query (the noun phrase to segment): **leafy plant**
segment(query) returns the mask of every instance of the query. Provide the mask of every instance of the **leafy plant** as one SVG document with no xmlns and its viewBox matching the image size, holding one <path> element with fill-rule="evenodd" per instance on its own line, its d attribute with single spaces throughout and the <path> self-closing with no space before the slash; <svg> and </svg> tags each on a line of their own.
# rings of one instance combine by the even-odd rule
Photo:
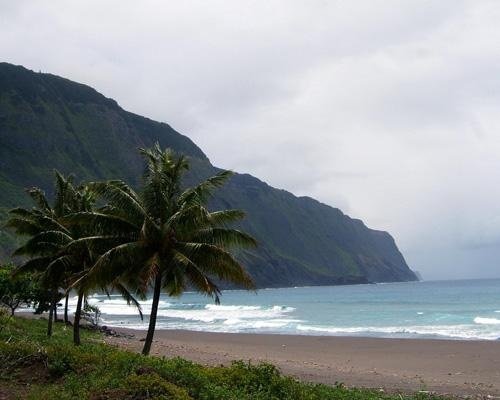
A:
<svg viewBox="0 0 500 400">
<path fill-rule="evenodd" d="M 428 394 L 390 394 L 364 389 L 348 388 L 341 385 L 331 386 L 300 382 L 293 378 L 282 375 L 277 368 L 269 364 L 252 364 L 240 360 L 227 367 L 207 367 L 179 358 L 146 357 L 104 344 L 96 332 L 85 330 L 81 334 L 86 340 L 80 347 L 73 346 L 70 332 L 62 325 L 55 325 L 53 337 L 47 338 L 43 321 L 9 317 L 7 329 L 0 332 L 0 385 L 2 389 L 10 385 L 14 389 L 23 390 L 21 398 L 34 399 L 48 399 L 135 400 L 139 399 L 200 400 L 410 400 L 444 400 L 444 397 Z"/>
<path fill-rule="evenodd" d="M 99 325 L 101 314 L 101 312 L 98 306 L 94 305 L 91 305 L 85 298 L 84 308 L 83 306 L 82 315 L 82 319 L 90 323 L 93 327 L 97 327 Z"/>
<path fill-rule="evenodd" d="M 6 327 L 9 319 L 10 319 L 11 315 L 10 316 L 6 309 L 2 308 L 0 308 L 0 332 Z"/>
<path fill-rule="evenodd" d="M 213 298 L 218 303 L 220 291 L 217 281 L 227 281 L 249 288 L 253 288 L 253 282 L 240 263 L 233 256 L 230 250 L 241 247 L 253 247 L 257 243 L 251 236 L 229 226 L 244 217 L 244 212 L 237 210 L 209 211 L 206 205 L 214 190 L 223 185 L 232 174 L 230 171 L 223 171 L 192 188 L 181 190 L 181 181 L 183 174 L 189 167 L 188 159 L 169 150 L 163 150 L 157 145 L 153 148 L 140 150 L 147 161 L 142 190 L 138 193 L 122 181 L 112 181 L 91 183 L 87 186 L 109 204 L 99 212 L 79 212 L 67 218 L 75 224 L 87 224 L 94 233 L 93 237 L 81 240 L 91 248 L 110 238 L 116 238 L 120 243 L 101 255 L 82 281 L 87 287 L 106 286 L 119 280 L 140 295 L 145 295 L 152 286 L 153 297 L 148 331 L 142 354 L 149 354 L 155 329 L 160 293 L 163 289 L 169 296 L 180 296 L 188 286 Z"/>
<path fill-rule="evenodd" d="M 80 322 L 84 297 L 86 293 L 84 288 L 79 283 L 99 256 L 113 245 L 113 238 L 104 238 L 97 243 L 93 243 L 92 250 L 87 241 L 81 239 L 91 237 L 93 233 L 87 224 L 73 224 L 67 217 L 76 213 L 92 213 L 95 201 L 93 192 L 83 185 L 75 187 L 72 176 L 66 177 L 55 171 L 55 196 L 52 206 L 40 188 L 32 188 L 28 192 L 35 205 L 32 209 L 16 208 L 9 212 L 11 216 L 6 225 L 21 235 L 29 235 L 27 242 L 17 249 L 14 254 L 32 257 L 17 268 L 16 273 L 35 271 L 39 273 L 40 287 L 45 290 L 40 294 L 48 296 L 49 308 L 49 314 L 47 332 L 49 337 L 52 333 L 52 317 L 56 315 L 57 303 L 64 294 L 66 299 L 71 288 L 76 289 L 78 298 L 74 317 L 73 330 L 74 345 L 80 345 Z M 134 303 L 140 311 L 140 305 L 117 279 L 107 285 L 116 290 L 130 303 Z M 97 285 L 106 292 L 109 288 L 104 285 Z M 64 315 L 67 316 L 67 300 Z M 63 294 L 58 290 L 62 288 Z"/>
<path fill-rule="evenodd" d="M 0 266 L 0 306 L 4 306 L 10 310 L 10 314 L 13 315 L 16 309 L 22 306 L 30 306 L 34 300 L 34 292 L 33 277 L 28 275 L 23 275 L 15 277 L 13 276 L 14 266 L 11 264 Z"/>
</svg>

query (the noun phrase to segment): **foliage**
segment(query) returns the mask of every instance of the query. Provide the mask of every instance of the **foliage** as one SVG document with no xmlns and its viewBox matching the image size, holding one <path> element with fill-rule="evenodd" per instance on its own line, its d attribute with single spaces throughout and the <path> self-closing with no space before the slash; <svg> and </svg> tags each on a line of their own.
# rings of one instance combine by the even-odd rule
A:
<svg viewBox="0 0 500 400">
<path fill-rule="evenodd" d="M 85 271 L 85 266 L 89 264 L 90 255 L 87 248 L 70 248 L 69 245 L 81 237 L 83 231 L 77 227 L 73 229 L 64 225 L 62 218 L 71 213 L 82 211 L 88 211 L 92 205 L 92 198 L 84 189 L 80 190 L 74 187 L 72 176 L 66 177 L 55 171 L 55 197 L 52 205 L 48 200 L 44 191 L 39 188 L 33 188 L 27 191 L 34 205 L 31 209 L 18 207 L 9 211 L 10 217 L 6 225 L 20 235 L 28 236 L 27 241 L 12 253 L 16 256 L 26 256 L 30 257 L 15 270 L 16 274 L 20 274 L 34 271 L 39 274 L 40 285 L 43 290 L 42 296 L 43 300 L 37 310 L 41 312 L 45 307 L 45 303 L 49 304 L 49 313 L 47 335 L 52 336 L 52 324 L 57 308 L 57 303 L 62 296 L 58 288 L 69 290 L 69 286 L 74 279 L 82 275 Z M 79 323 L 81 308 L 81 299 L 84 293 L 79 293 L 79 297 L 74 326 L 75 344 L 79 344 Z"/>
<path fill-rule="evenodd" d="M 102 198 L 107 204 L 99 210 L 92 212 L 80 212 L 67 216 L 66 221 L 74 226 L 86 226 L 93 236 L 77 241 L 95 252 L 103 248 L 102 244 L 115 240 L 116 244 L 102 253 L 80 284 L 88 288 L 108 286 L 120 281 L 140 295 L 145 295 L 149 288 L 154 288 L 149 327 L 142 353 L 149 354 L 155 328 L 159 297 L 162 289 L 170 296 L 180 296 L 188 286 L 212 298 L 218 303 L 220 294 L 219 281 L 226 281 L 248 288 L 253 288 L 253 282 L 242 266 L 234 257 L 231 250 L 246 247 L 256 247 L 256 241 L 249 235 L 230 226 L 244 217 L 244 212 L 237 210 L 208 211 L 207 204 L 213 191 L 222 186 L 231 175 L 231 171 L 223 171 L 191 188 L 181 190 L 181 180 L 184 173 L 189 167 L 188 159 L 168 149 L 163 151 L 157 143 L 154 148 L 141 150 L 146 160 L 146 169 L 143 186 L 138 193 L 122 181 L 113 181 L 89 183 L 87 188 Z"/>
<path fill-rule="evenodd" d="M 35 299 L 35 293 L 33 281 L 33 277 L 29 275 L 24 275 L 13 277 L 14 266 L 10 264 L 0 266 L 0 305 L 8 308 L 13 316 L 15 311 L 15 310 L 21 306 L 30 306 Z"/>
<path fill-rule="evenodd" d="M 342 385 L 331 387 L 327 385 L 303 383 L 281 374 L 274 366 L 267 364 L 252 365 L 246 362 L 235 362 L 231 367 L 205 367 L 179 358 L 169 359 L 154 357 L 145 357 L 103 344 L 98 334 L 88 331 L 83 332 L 84 343 L 79 347 L 72 346 L 70 335 L 64 326 L 56 325 L 52 340 L 46 339 L 43 321 L 14 318 L 9 321 L 8 332 L 0 331 L 0 389 L 19 393 L 21 398 L 36 399 L 116 399 L 227 400 L 231 399 L 244 400 L 395 400 L 436 400 L 445 398 L 426 394 L 385 394 L 378 391 L 346 388 Z"/>
<path fill-rule="evenodd" d="M 52 205 L 41 188 L 32 188 L 28 192 L 35 206 L 30 209 L 19 207 L 11 210 L 7 225 L 19 234 L 28 236 L 27 241 L 15 251 L 14 255 L 31 257 L 16 269 L 17 274 L 35 271 L 41 276 L 42 288 L 49 292 L 49 314 L 47 334 L 52 335 L 52 317 L 56 310 L 57 301 L 61 298 L 60 287 L 65 294 L 72 288 L 76 289 L 78 297 L 74 320 L 74 344 L 80 345 L 79 327 L 83 299 L 90 289 L 116 290 L 129 302 L 141 309 L 132 292 L 144 299 L 150 287 L 154 289 L 149 328 L 143 352 L 149 354 L 155 328 L 160 290 L 164 289 L 170 296 L 179 296 L 188 286 L 213 298 L 218 303 L 220 291 L 217 280 L 231 282 L 249 288 L 253 286 L 252 280 L 230 251 L 233 248 L 255 246 L 256 242 L 250 235 L 228 226 L 244 216 L 240 210 L 208 211 L 206 204 L 215 189 L 221 186 L 233 173 L 223 171 L 192 188 L 181 190 L 181 178 L 189 165 L 185 156 L 178 156 L 171 150 L 163 151 L 157 143 L 154 148 L 140 150 L 147 162 L 142 190 L 138 193 L 121 181 L 94 182 L 76 187 L 71 176 L 66 177 L 55 171 L 55 195 Z M 98 321 L 98 311 L 87 306 L 86 317 L 95 325 Z M 94 207 L 96 195 L 100 197 L 103 205 L 98 210 Z M 89 316 L 93 311 L 95 320 Z"/>
<path fill-rule="evenodd" d="M 92 325 L 90 326 L 96 327 L 99 325 L 101 314 L 101 312 L 98 306 L 95 305 L 91 305 L 85 298 L 84 308 L 83 306 L 82 314 L 82 318 L 86 321 Z"/>
<path fill-rule="evenodd" d="M 0 307 L 0 331 L 1 331 L 7 326 L 8 322 L 11 317 L 9 312 L 5 309 Z"/>
<path fill-rule="evenodd" d="M 93 231 L 85 224 L 75 224 L 68 222 L 68 217 L 76 213 L 92 213 L 95 200 L 94 194 L 83 185 L 78 186 L 74 185 L 72 176 L 65 177 L 55 170 L 55 195 L 52 205 L 41 188 L 33 188 L 27 191 L 35 206 L 30 209 L 18 207 L 9 211 L 10 217 L 6 224 L 18 234 L 28 236 L 26 242 L 15 251 L 14 255 L 32 257 L 20 265 L 16 270 L 17 274 L 35 271 L 40 275 L 39 281 L 41 287 L 40 300 L 37 312 L 45 309 L 48 302 L 49 317 L 47 334 L 50 336 L 52 332 L 52 316 L 56 311 L 57 303 L 64 294 L 59 291 L 61 287 L 66 294 L 72 287 L 77 290 L 78 298 L 74 321 L 74 342 L 78 345 L 80 341 L 79 329 L 81 313 L 82 300 L 86 293 L 84 289 L 78 282 L 88 271 L 99 255 L 99 251 L 103 252 L 110 247 L 103 247 L 109 241 L 105 239 L 100 241 L 100 249 L 95 246 L 91 249 L 82 239 L 93 235 Z M 120 282 L 118 278 L 106 285 L 99 285 L 99 289 L 106 290 L 110 287 L 119 291 L 129 303 L 133 303 L 140 308 L 137 302 L 124 286 Z"/>
<path fill-rule="evenodd" d="M 51 303 L 53 299 L 53 294 L 51 290 L 48 290 L 42 283 L 41 285 L 37 278 L 35 282 L 34 293 L 33 300 L 34 314 L 39 315 L 49 310 L 51 306 Z"/>
</svg>

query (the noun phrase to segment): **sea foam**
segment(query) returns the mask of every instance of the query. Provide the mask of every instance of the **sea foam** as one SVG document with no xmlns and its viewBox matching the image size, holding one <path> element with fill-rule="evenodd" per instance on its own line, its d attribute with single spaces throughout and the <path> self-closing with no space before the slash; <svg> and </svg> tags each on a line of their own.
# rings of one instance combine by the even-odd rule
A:
<svg viewBox="0 0 500 400">
<path fill-rule="evenodd" d="M 418 337 L 459 339 L 468 340 L 496 340 L 499 336 L 498 332 L 486 332 L 475 329 L 473 325 L 467 325 L 446 325 L 424 326 L 397 326 L 375 327 L 371 326 L 363 327 L 323 327 L 303 325 L 298 325 L 296 330 L 306 332 L 311 332 L 322 335 L 333 335 L 337 336 L 346 335 L 383 337 L 405 337 L 414 338 Z"/>
<path fill-rule="evenodd" d="M 498 340 L 500 336 L 500 280 L 475 281 L 431 282 L 377 285 L 305 287 L 260 290 L 256 293 L 243 291 L 224 291 L 221 305 L 213 305 L 213 300 L 187 291 L 180 299 L 162 295 L 159 303 L 157 329 L 184 329 L 196 331 L 268 333 L 284 333 L 288 334 L 414 338 L 441 338 L 467 340 Z M 140 302 L 145 320 L 140 320 L 136 307 L 126 305 L 120 295 L 95 295 L 89 297 L 89 303 L 97 305 L 102 313 L 102 324 L 144 330 L 148 328 L 148 318 L 151 311 L 152 299 Z M 74 295 L 70 299 L 70 314 L 74 312 L 77 299 Z"/>
<path fill-rule="evenodd" d="M 491 325 L 500 325 L 500 319 L 493 318 L 477 317 L 475 318 L 474 319 L 474 323 L 478 324 Z"/>
</svg>

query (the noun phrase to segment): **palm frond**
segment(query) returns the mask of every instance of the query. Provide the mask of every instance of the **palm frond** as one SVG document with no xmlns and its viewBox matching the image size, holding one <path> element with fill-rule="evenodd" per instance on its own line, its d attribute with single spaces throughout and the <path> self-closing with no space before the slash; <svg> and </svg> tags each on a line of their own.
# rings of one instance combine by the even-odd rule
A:
<svg viewBox="0 0 500 400">
<path fill-rule="evenodd" d="M 199 184 L 193 188 L 188 189 L 183 192 L 179 197 L 179 203 L 185 203 L 189 204 L 193 203 L 200 204 L 205 204 L 208 199 L 212 196 L 213 190 L 220 187 L 224 185 L 229 178 L 235 174 L 231 171 L 227 170 L 223 170 L 214 176 L 207 179 Z"/>
<path fill-rule="evenodd" d="M 41 231 L 40 225 L 36 222 L 27 218 L 23 218 L 11 217 L 4 225 L 5 227 L 13 229 L 18 235 L 35 235 Z"/>
<path fill-rule="evenodd" d="M 65 177 L 56 170 L 54 171 L 55 177 L 55 194 L 54 205 L 53 209 L 56 216 L 62 216 L 78 207 L 78 199 L 79 195 L 77 191 L 73 185 L 73 181 L 74 177 L 71 175 Z"/>
<path fill-rule="evenodd" d="M 211 276 L 215 276 L 219 279 L 237 284 L 249 289 L 254 289 L 255 287 L 252 279 L 245 270 L 243 266 L 228 252 L 215 245 L 199 243 L 179 243 L 175 249 L 179 251 L 192 261 L 203 273 Z"/>
<path fill-rule="evenodd" d="M 229 209 L 227 210 L 223 210 L 219 211 L 211 212 L 209 216 L 209 221 L 210 225 L 214 227 L 219 226 L 223 226 L 227 225 L 232 224 L 244 218 L 246 214 L 243 210 L 233 209 Z"/>
<path fill-rule="evenodd" d="M 239 230 L 224 228 L 207 228 L 198 231 L 193 235 L 192 240 L 194 242 L 214 245 L 224 249 L 233 248 L 253 248 L 257 246 L 257 241 L 250 235 Z"/>
<path fill-rule="evenodd" d="M 174 250 L 174 259 L 175 263 L 181 266 L 180 273 L 186 276 L 191 286 L 192 286 L 199 292 L 214 298 L 216 305 L 220 303 L 219 296 L 221 292 L 217 285 L 210 279 L 210 277 L 203 273 L 198 266 L 182 253 Z"/>
<path fill-rule="evenodd" d="M 50 217 L 45 215 L 38 218 L 37 217 L 37 222 L 41 227 L 44 230 L 58 230 L 62 232 L 64 232 L 68 234 L 70 233 L 68 229 L 55 218 Z"/>
<path fill-rule="evenodd" d="M 109 201 L 111 205 L 123 211 L 130 219 L 135 224 L 140 224 L 147 215 L 136 193 L 126 184 L 122 181 L 108 181 L 104 182 L 92 182 L 87 184 L 88 189 L 100 196 Z"/>
<path fill-rule="evenodd" d="M 118 282 L 114 282 L 110 285 L 112 289 L 118 292 L 127 303 L 128 306 L 132 305 L 136 307 L 140 317 L 142 321 L 143 319 L 142 307 L 139 302 L 132 294 L 122 283 Z"/>
<path fill-rule="evenodd" d="M 163 226 L 163 231 L 174 230 L 183 236 L 186 232 L 190 233 L 194 230 L 202 228 L 206 226 L 210 226 L 210 212 L 205 207 L 198 205 L 183 205 L 180 209 L 173 213 Z"/>
<path fill-rule="evenodd" d="M 141 225 L 134 225 L 133 221 L 114 215 L 97 212 L 77 212 L 65 216 L 60 220 L 64 223 L 71 226 L 76 225 L 85 226 L 89 232 L 98 235 L 123 235 L 135 232 L 140 229 Z"/>
<path fill-rule="evenodd" d="M 50 262 L 47 266 L 44 272 L 48 278 L 54 282 L 59 282 L 63 280 L 62 278 L 68 270 L 69 271 L 74 270 L 75 265 L 80 263 L 71 255 L 61 255 Z"/>
<path fill-rule="evenodd" d="M 135 238 L 129 236 L 107 235 L 100 235 L 98 236 L 89 236 L 74 240 L 67 245 L 64 250 L 67 252 L 74 254 L 82 254 L 90 251 L 96 255 L 103 254 L 112 248 L 127 242 L 134 241 Z"/>
<path fill-rule="evenodd" d="M 45 193 L 42 189 L 38 188 L 32 188 L 28 190 L 29 197 L 30 196 L 31 197 L 33 201 L 39 209 L 45 212 L 50 213 L 52 211 L 50 206 L 45 195 Z"/>
<path fill-rule="evenodd" d="M 35 272 L 40 272 L 44 271 L 53 259 L 53 257 L 44 256 L 46 257 L 39 257 L 33 258 L 25 262 L 14 269 L 13 274 L 15 277 L 24 273 Z"/>
<path fill-rule="evenodd" d="M 115 247 L 102 254 L 88 272 L 86 280 L 87 280 L 86 286 L 107 285 L 114 281 L 119 277 L 127 273 L 127 271 L 135 266 L 142 266 L 147 258 L 147 250 L 140 242 L 128 242 Z"/>
<path fill-rule="evenodd" d="M 36 209 L 28 209 L 21 207 L 17 207 L 12 209 L 8 210 L 8 214 L 27 219 L 35 218 L 38 215 L 42 215 L 40 211 Z"/>
<path fill-rule="evenodd" d="M 24 255 L 47 255 L 52 254 L 71 242 L 72 238 L 64 232 L 58 231 L 44 231 L 30 238 L 25 244 L 16 249 L 13 255 L 17 256 Z"/>
</svg>

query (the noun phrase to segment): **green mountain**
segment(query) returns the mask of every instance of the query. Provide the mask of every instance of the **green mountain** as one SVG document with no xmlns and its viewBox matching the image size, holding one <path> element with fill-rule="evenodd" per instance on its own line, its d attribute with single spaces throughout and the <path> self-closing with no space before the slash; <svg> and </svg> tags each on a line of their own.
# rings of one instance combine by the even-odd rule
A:
<svg viewBox="0 0 500 400">
<path fill-rule="evenodd" d="M 150 146 L 157 141 L 164 147 L 170 147 L 191 157 L 192 170 L 187 178 L 188 185 L 216 171 L 202 151 L 188 138 L 178 133 L 167 124 L 154 121 L 123 110 L 114 100 L 106 98 L 90 87 L 50 74 L 38 73 L 6 63 L 0 63 L 0 219 L 5 217 L 5 211 L 10 207 L 29 204 L 23 189 L 33 186 L 43 187 L 50 195 L 54 168 L 64 173 L 74 173 L 78 180 L 120 178 L 136 186 L 141 174 L 143 164 L 136 148 Z M 348 217 L 339 210 L 307 197 L 297 197 L 287 191 L 276 189 L 247 174 L 236 174 L 214 201 L 213 207 L 243 208 L 249 217 L 241 224 L 258 239 L 260 244 L 256 251 L 240 254 L 259 287 L 265 287 L 400 281 L 417 280 L 415 274 L 410 270 L 389 233 L 367 228 L 362 221 Z M 14 246 L 14 237 L 3 228 L 0 234 L 0 256 L 6 259 Z"/>
</svg>

